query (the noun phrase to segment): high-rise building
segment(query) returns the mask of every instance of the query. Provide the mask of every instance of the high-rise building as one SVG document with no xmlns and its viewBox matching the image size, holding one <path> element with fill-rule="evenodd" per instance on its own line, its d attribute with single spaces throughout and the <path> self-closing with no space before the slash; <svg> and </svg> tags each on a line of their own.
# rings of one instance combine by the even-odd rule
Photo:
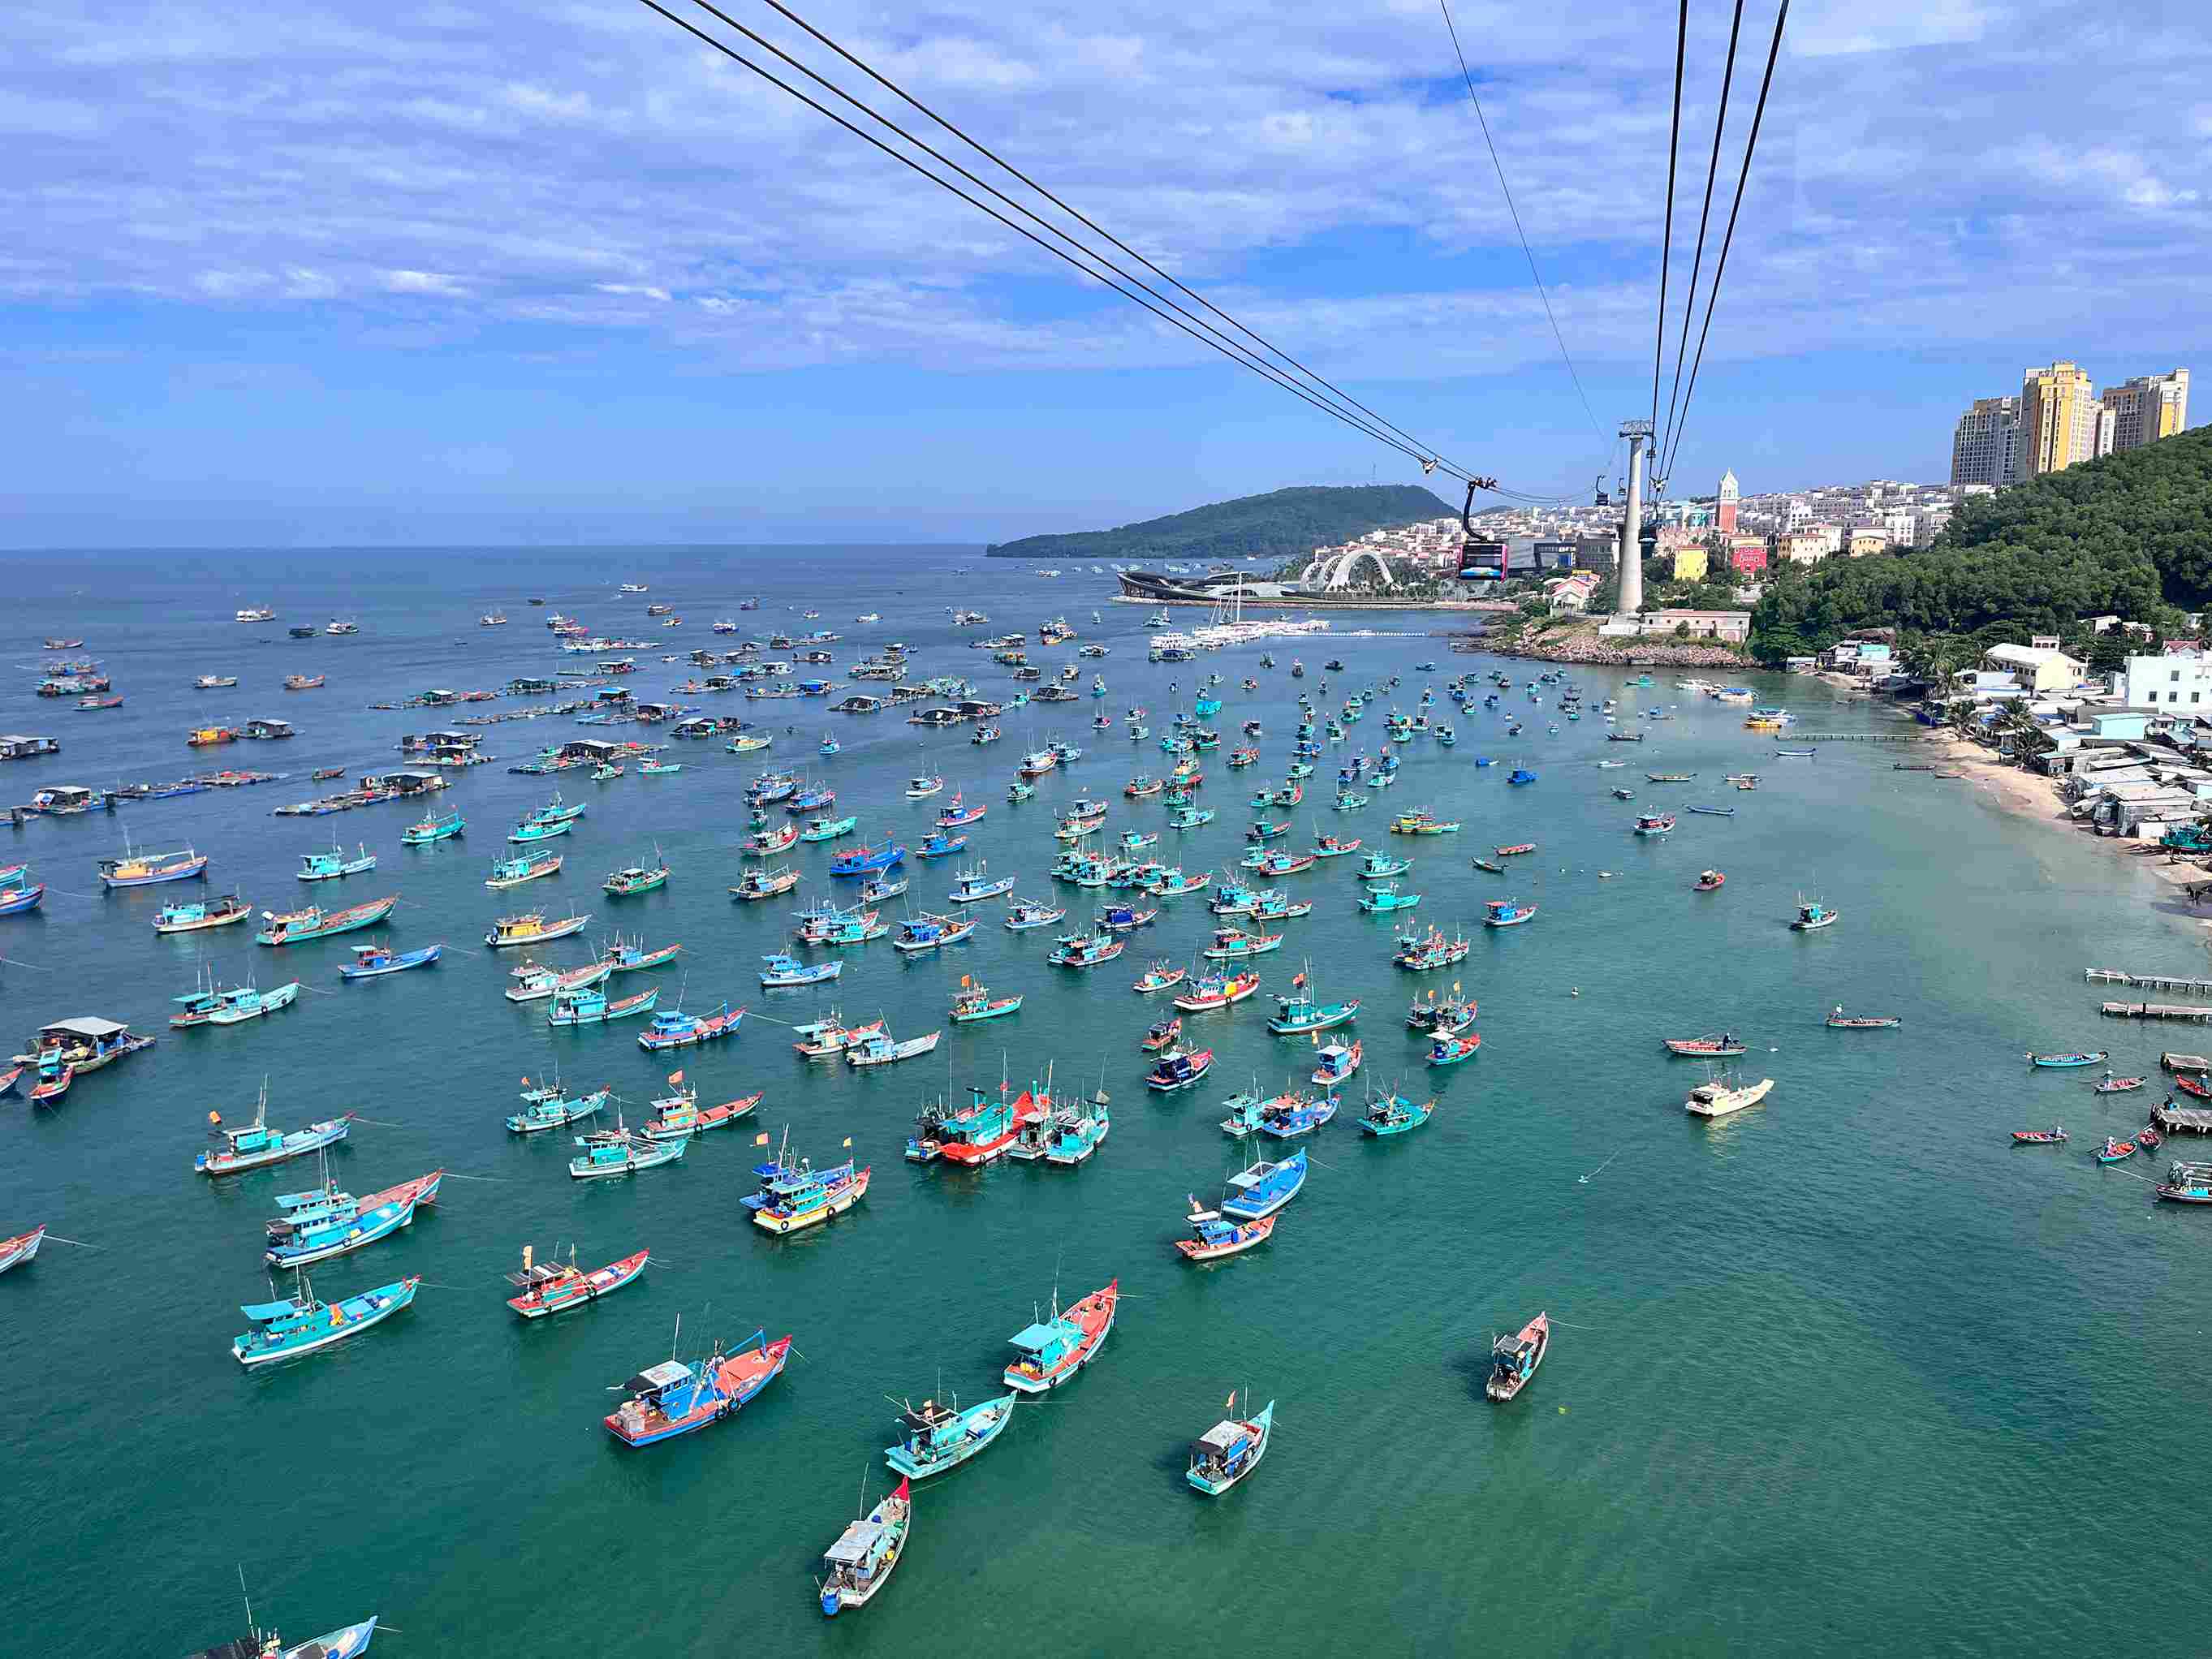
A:
<svg viewBox="0 0 2212 1659">
<path fill-rule="evenodd" d="M 2186 425 L 2189 371 L 2179 368 L 2166 374 L 2136 377 L 2102 392 L 2100 401 L 2111 421 L 2109 451 L 2115 453 L 2134 449 L 2181 432 Z"/>
<path fill-rule="evenodd" d="M 1737 530 L 1737 517 L 1741 492 L 1738 480 L 1731 470 L 1724 473 L 1718 487 L 1716 527 L 1724 535 L 1733 535 Z"/>
<path fill-rule="evenodd" d="M 2026 370 L 2020 400 L 2020 437 L 2016 457 L 2016 477 L 2026 479 L 2053 473 L 2094 456 L 2098 406 L 2089 376 L 2071 361 L 2059 360 L 2046 367 Z"/>
<path fill-rule="evenodd" d="M 2013 397 L 1977 398 L 1955 427 L 1950 480 L 1953 485 L 1974 484 L 2001 488 L 2016 477 L 2021 398 Z"/>
</svg>

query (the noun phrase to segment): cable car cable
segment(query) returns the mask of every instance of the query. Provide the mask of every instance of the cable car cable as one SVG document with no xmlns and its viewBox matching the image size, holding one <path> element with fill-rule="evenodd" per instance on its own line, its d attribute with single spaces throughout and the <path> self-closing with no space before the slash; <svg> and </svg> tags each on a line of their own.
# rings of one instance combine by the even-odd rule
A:
<svg viewBox="0 0 2212 1659">
<path fill-rule="evenodd" d="M 1688 0 L 1679 0 L 1678 38 L 1670 130 L 1669 158 L 1662 255 L 1662 272 L 1655 337 L 1650 422 L 1654 432 L 1657 430 L 1659 387 L 1668 307 L 1668 264 L 1671 249 L 1672 220 L 1675 193 L 1688 9 Z"/>
<path fill-rule="evenodd" d="M 1659 453 L 1668 453 L 1674 424 L 1684 359 L 1687 353 L 1687 333 L 1696 300 L 1714 187 L 1743 9 L 1743 0 L 1735 0 L 1729 46 L 1716 122 L 1692 270 L 1675 359 L 1666 426 L 1662 434 L 1655 434 Z"/>
</svg>

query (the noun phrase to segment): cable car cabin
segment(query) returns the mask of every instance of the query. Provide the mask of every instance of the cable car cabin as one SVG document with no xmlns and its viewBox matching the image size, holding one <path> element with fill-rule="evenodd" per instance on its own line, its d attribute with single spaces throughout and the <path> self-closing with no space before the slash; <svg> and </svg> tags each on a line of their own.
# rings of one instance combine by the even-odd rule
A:
<svg viewBox="0 0 2212 1659">
<path fill-rule="evenodd" d="M 1503 580 L 1505 572 L 1507 545 L 1504 540 L 1468 538 L 1463 543 L 1457 575 L 1462 581 Z"/>
</svg>

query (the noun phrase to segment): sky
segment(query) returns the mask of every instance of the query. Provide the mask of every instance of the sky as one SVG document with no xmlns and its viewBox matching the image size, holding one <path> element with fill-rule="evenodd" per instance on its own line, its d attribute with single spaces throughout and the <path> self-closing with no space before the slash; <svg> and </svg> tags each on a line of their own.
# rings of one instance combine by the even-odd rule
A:
<svg viewBox="0 0 2212 1659">
<path fill-rule="evenodd" d="M 635 0 L 331 0 L 275 15 L 198 0 L 21 0 L 0 29 L 0 546 L 39 547 L 989 540 L 1114 524 L 1289 484 L 1419 482 L 1414 462 L 1227 362 L 809 110 Z M 1455 464 L 1536 494 L 1583 490 L 1618 471 L 1618 423 L 1651 413 L 1674 52 L 1671 9 L 1595 0 L 1571 8 L 1459 0 L 1452 13 L 1567 356 L 1554 339 L 1433 0 L 960 1 L 913 9 L 803 0 L 805 18 L 1207 299 Z M 1731 466 L 1748 492 L 1875 477 L 1942 479 L 1958 410 L 2062 356 L 2104 384 L 2180 365 L 2212 371 L 2212 31 L 2199 0 L 2092 8 L 2029 0 L 1795 0 L 1673 477 L 1676 494 L 1705 493 Z M 1727 47 L 1729 7 L 1692 0 L 1661 407 L 1663 425 Z M 1747 0 L 1704 264 L 1715 264 L 1772 24 L 1772 0 Z M 758 0 L 715 0 L 726 13 L 917 132 L 921 118 Z M 664 3 L 766 63 L 774 60 L 687 0 Z M 1049 206 L 964 150 L 962 163 L 1041 211 Z"/>
</svg>

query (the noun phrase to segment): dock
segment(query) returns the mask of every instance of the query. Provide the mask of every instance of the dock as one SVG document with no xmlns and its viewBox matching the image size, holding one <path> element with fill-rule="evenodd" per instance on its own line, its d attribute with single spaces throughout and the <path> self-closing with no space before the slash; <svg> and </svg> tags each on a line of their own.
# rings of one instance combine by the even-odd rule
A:
<svg viewBox="0 0 2212 1659">
<path fill-rule="evenodd" d="M 2202 1022 L 2212 1020 L 2212 1006 L 2136 1003 L 2106 1001 L 2100 1005 L 2100 1013 L 2108 1017 L 2142 1019 L 2174 1019 Z"/>
<path fill-rule="evenodd" d="M 2212 998 L 2212 978 L 2138 974 L 2094 968 L 2085 969 L 2085 981 L 2096 984 L 2118 984 L 2136 988 L 2155 989 Z"/>
<path fill-rule="evenodd" d="M 1920 733 L 1877 733 L 1862 732 L 1843 733 L 1819 733 L 1790 731 L 1778 735 L 1785 735 L 1793 742 L 1834 742 L 1912 743 L 1921 741 Z"/>
<path fill-rule="evenodd" d="M 2212 1108 L 2199 1106 L 2189 1107 L 2170 1104 L 2162 1104 L 2152 1109 L 2152 1120 L 2161 1133 L 2169 1133 L 2179 1131 L 2198 1133 L 2212 1134 Z"/>
<path fill-rule="evenodd" d="M 2174 1073 L 2201 1073 L 2212 1072 L 2212 1058 L 2199 1055 L 2163 1051 L 2160 1056 L 2160 1065 L 2165 1070 Z"/>
</svg>

